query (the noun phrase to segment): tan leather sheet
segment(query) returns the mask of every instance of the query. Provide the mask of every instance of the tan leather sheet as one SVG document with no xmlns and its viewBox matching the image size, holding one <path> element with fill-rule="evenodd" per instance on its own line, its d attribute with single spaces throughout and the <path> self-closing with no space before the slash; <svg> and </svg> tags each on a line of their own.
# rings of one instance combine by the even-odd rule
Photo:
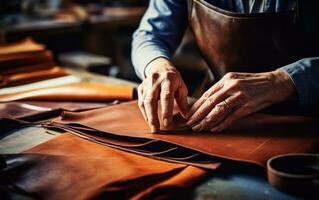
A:
<svg viewBox="0 0 319 200">
<path fill-rule="evenodd" d="M 21 100 L 47 101 L 87 101 L 100 102 L 116 100 L 133 100 L 133 92 L 134 88 L 130 86 L 118 85 L 105 84 L 99 83 L 77 83 L 73 84 L 55 87 L 28 91 L 12 94 L 4 95 L 0 95 L 0 102 L 5 102 Z"/>
<path fill-rule="evenodd" d="M 50 125 L 62 128 L 67 129 L 85 137 L 101 142 L 107 143 L 113 140 L 108 139 L 113 135 L 126 137 L 124 138 L 116 138 L 120 140 L 116 145 L 123 141 L 138 141 L 139 138 L 148 139 L 147 141 L 142 141 L 141 143 L 145 142 L 164 141 L 170 144 L 174 144 L 178 147 L 184 147 L 207 155 L 216 156 L 228 159 L 247 162 L 254 163 L 264 166 L 269 158 L 282 154 L 293 153 L 318 152 L 319 142 L 319 126 L 318 119 L 310 118 L 299 116 L 280 116 L 259 114 L 251 115 L 240 121 L 230 130 L 218 133 L 195 133 L 188 129 L 177 131 L 165 131 L 155 134 L 151 133 L 140 112 L 136 100 L 128 103 L 80 113 L 65 112 L 62 117 L 53 121 Z M 182 122 L 175 122 L 176 127 Z"/>
<path fill-rule="evenodd" d="M 187 195 L 187 188 L 193 185 L 207 176 L 208 172 L 202 169 L 181 164 L 177 164 L 160 161 L 121 151 L 90 142 L 69 134 L 64 134 L 27 151 L 22 154 L 14 155 L 6 155 L 7 167 L 0 171 L 0 175 L 1 183 L 12 190 L 19 191 L 30 197 L 36 197 L 39 199 L 50 199 L 54 200 L 67 199 L 75 199 L 79 200 L 86 199 L 158 199 L 161 197 L 169 197 L 174 192 L 179 191 L 179 197 L 184 198 L 180 195 Z"/>
</svg>

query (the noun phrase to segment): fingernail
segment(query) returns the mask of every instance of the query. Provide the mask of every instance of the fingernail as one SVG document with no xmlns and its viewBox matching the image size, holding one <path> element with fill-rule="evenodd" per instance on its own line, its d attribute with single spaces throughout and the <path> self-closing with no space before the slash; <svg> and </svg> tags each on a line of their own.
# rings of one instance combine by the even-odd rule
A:
<svg viewBox="0 0 319 200">
<path fill-rule="evenodd" d="M 164 125 L 164 127 L 168 127 L 169 125 L 169 121 L 166 117 L 163 121 Z"/>
<path fill-rule="evenodd" d="M 189 126 L 190 126 L 194 123 L 192 121 L 188 121 L 185 123 Z"/>
<path fill-rule="evenodd" d="M 195 126 L 191 128 L 193 129 L 191 130 L 198 132 L 199 132 L 201 127 L 199 126 Z"/>
<path fill-rule="evenodd" d="M 151 132 L 153 133 L 157 132 L 157 128 L 153 125 L 149 128 L 151 128 Z"/>
<path fill-rule="evenodd" d="M 218 127 L 215 127 L 210 130 L 212 132 L 219 132 L 218 129 Z"/>
</svg>

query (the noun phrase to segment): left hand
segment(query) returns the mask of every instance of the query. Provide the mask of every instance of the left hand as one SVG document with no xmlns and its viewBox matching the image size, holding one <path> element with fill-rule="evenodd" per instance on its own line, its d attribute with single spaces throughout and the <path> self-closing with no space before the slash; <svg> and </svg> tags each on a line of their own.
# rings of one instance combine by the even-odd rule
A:
<svg viewBox="0 0 319 200">
<path fill-rule="evenodd" d="M 250 114 L 260 110 L 275 103 L 287 100 L 293 96 L 295 92 L 295 89 L 292 81 L 287 73 L 281 70 L 276 70 L 276 71 L 261 73 L 239 73 L 231 72 L 227 74 L 219 81 L 203 94 L 202 97 L 195 102 L 189 112 L 188 117 L 187 125 L 192 127 L 193 131 L 207 131 L 218 132 L 227 128 L 239 119 Z"/>
</svg>

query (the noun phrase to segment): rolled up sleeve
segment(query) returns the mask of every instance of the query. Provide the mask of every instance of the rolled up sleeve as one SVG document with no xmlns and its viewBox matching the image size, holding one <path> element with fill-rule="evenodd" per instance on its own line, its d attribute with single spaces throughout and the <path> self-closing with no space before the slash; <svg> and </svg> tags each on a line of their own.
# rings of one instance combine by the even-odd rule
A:
<svg viewBox="0 0 319 200">
<path fill-rule="evenodd" d="M 283 70 L 287 72 L 290 76 L 295 86 L 300 104 L 300 105 L 304 106 L 308 106 L 314 104 L 314 103 L 319 101 L 319 57 L 315 57 L 311 58 L 306 58 L 285 66 L 281 68 Z"/>
<path fill-rule="evenodd" d="M 156 58 L 163 57 L 171 59 L 176 49 L 179 45 L 181 41 L 187 25 L 187 0 L 151 0 L 148 8 L 140 23 L 139 27 L 133 35 L 132 50 L 132 62 L 138 76 L 142 79 L 144 79 L 144 72 L 147 65 Z"/>
</svg>

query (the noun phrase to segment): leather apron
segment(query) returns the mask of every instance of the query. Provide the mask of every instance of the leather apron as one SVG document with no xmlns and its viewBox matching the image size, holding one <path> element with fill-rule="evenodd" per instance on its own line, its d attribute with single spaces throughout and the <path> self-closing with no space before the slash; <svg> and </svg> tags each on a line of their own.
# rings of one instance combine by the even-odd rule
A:
<svg viewBox="0 0 319 200">
<path fill-rule="evenodd" d="M 260 72 L 271 71 L 306 57 L 318 56 L 318 42 L 307 36 L 302 27 L 299 16 L 298 1 L 295 11 L 272 13 L 265 13 L 243 14 L 226 11 L 218 8 L 203 0 L 189 0 L 189 23 L 193 32 L 196 41 L 204 58 L 212 71 L 214 76 L 217 80 L 221 78 L 228 72 Z"/>
<path fill-rule="evenodd" d="M 306 31 L 302 22 L 302 18 L 299 14 L 299 9 L 301 5 L 297 0 L 296 7 L 293 11 L 270 13 L 261 13 L 245 14 L 230 12 L 216 7 L 204 0 L 189 0 L 189 23 L 198 46 L 202 54 L 214 76 L 215 81 L 219 80 L 228 72 L 262 72 L 271 71 L 304 58 L 309 57 L 314 57 L 319 55 L 319 46 L 318 37 Z M 309 115 L 318 116 L 319 106 L 311 106 L 308 108 L 303 108 L 299 106 L 297 100 L 276 104 L 262 111 L 267 113 L 294 114 Z"/>
</svg>

